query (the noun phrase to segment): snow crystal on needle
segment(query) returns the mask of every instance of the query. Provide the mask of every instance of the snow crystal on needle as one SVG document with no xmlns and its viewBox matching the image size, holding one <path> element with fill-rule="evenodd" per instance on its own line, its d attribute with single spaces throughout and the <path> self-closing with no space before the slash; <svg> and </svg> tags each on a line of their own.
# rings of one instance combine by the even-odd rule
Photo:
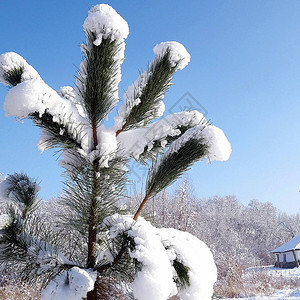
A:
<svg viewBox="0 0 300 300">
<path fill-rule="evenodd" d="M 175 41 L 166 41 L 168 42 L 163 42 L 159 44 L 158 44 L 154 47 L 153 51 L 156 56 L 162 56 L 169 48 L 170 54 L 170 61 L 172 66 L 174 66 L 178 63 L 177 69 L 182 69 L 186 67 L 190 61 L 190 55 L 187 51 L 183 45 Z"/>
<path fill-rule="evenodd" d="M 6 81 L 5 77 L 6 77 L 7 72 L 9 72 L 15 69 L 23 68 L 23 72 L 21 76 L 21 81 L 23 81 L 31 79 L 39 79 L 40 77 L 36 70 L 30 65 L 27 63 L 25 59 L 16 53 L 12 52 L 8 52 L 1 55 L 0 56 L 0 82 L 4 85 L 10 85 L 10 83 Z"/>
<path fill-rule="evenodd" d="M 207 246 L 197 238 L 189 233 L 169 228 L 162 228 L 160 229 L 156 229 L 161 241 L 169 253 L 169 256 L 172 262 L 175 258 L 185 266 L 189 268 L 188 273 L 190 285 L 184 289 L 179 291 L 180 299 L 185 300 L 194 300 L 196 299 L 207 300 L 211 299 L 213 292 L 213 286 L 217 278 L 217 271 L 212 254 Z"/>
<path fill-rule="evenodd" d="M 127 23 L 113 8 L 106 4 L 100 4 L 93 7 L 89 10 L 88 15 L 83 25 L 85 32 L 91 32 L 95 33 L 97 38 L 94 42 L 95 45 L 98 46 L 102 43 L 102 38 L 108 39 L 106 38 L 111 38 L 111 40 L 115 40 L 122 41 L 127 38 L 129 32 L 129 28 Z"/>
<path fill-rule="evenodd" d="M 139 105 L 140 101 L 141 103 L 140 97 L 144 88 L 146 85 L 151 74 L 147 71 L 144 72 L 138 76 L 137 80 L 130 85 L 127 90 L 124 94 L 123 96 L 124 100 L 124 104 L 120 107 L 118 111 L 118 115 L 114 118 L 115 122 L 114 129 L 116 131 L 119 129 L 121 129 L 125 122 L 126 118 L 130 113 L 133 107 Z M 162 114 L 158 114 L 159 116 L 163 114 L 164 110 L 163 108 Z"/>
<path fill-rule="evenodd" d="M 86 298 L 88 292 L 93 290 L 95 281 L 97 276 L 97 271 L 93 272 L 89 270 L 85 269 L 81 269 L 77 267 L 73 267 L 71 270 L 65 271 L 58 276 L 53 279 L 42 292 L 41 297 L 42 300 L 71 300 L 82 300 L 82 298 Z"/>
</svg>

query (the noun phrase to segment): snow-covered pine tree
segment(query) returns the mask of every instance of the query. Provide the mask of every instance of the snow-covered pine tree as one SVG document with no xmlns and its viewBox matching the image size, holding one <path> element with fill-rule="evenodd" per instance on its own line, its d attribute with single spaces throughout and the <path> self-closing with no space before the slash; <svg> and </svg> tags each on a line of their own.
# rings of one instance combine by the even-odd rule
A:
<svg viewBox="0 0 300 300">
<path fill-rule="evenodd" d="M 0 185 L 1 199 L 8 202 L 8 209 L 0 220 L 0 258 L 2 262 L 15 264 L 23 279 L 31 281 L 43 280 L 42 299 L 107 299 L 112 288 L 119 291 L 118 299 L 125 295 L 126 299 L 165 300 L 177 294 L 183 299 L 209 299 L 213 292 L 212 288 L 216 278 L 216 269 L 211 253 L 205 244 L 190 234 L 173 229 L 156 229 L 139 215 L 146 201 L 172 183 L 195 162 L 203 159 L 224 161 L 229 158 L 231 147 L 222 130 L 208 123 L 202 114 L 196 111 L 184 111 L 153 121 L 162 116 L 165 109 L 163 99 L 175 72 L 188 64 L 190 57 L 184 46 L 176 42 L 166 42 L 154 46 L 154 59 L 149 66 L 128 89 L 124 94 L 124 103 L 120 107 L 113 126 L 107 129 L 104 124 L 105 119 L 119 101 L 118 86 L 121 79 L 120 67 L 124 59 L 125 40 L 129 32 L 127 22 L 108 5 L 103 4 L 92 7 L 83 25 L 87 39 L 82 48 L 84 58 L 78 73 L 75 87 L 63 87 L 57 92 L 50 88 L 24 59 L 14 52 L 0 55 L 0 81 L 10 88 L 4 103 L 5 114 L 14 116 L 18 119 L 30 118 L 35 125 L 41 128 L 41 137 L 38 143 L 39 150 L 58 148 L 63 152 L 61 164 L 65 171 L 65 187 L 61 201 L 64 208 L 64 216 L 59 227 L 53 230 L 36 213 L 38 184 L 24 174 L 8 175 Z M 142 163 L 153 159 L 153 165 L 149 170 L 144 198 L 135 216 L 123 214 L 117 202 L 125 187 L 128 161 L 132 158 Z M 77 257 L 66 256 L 64 245 L 64 230 L 71 230 L 77 241 Z"/>
</svg>

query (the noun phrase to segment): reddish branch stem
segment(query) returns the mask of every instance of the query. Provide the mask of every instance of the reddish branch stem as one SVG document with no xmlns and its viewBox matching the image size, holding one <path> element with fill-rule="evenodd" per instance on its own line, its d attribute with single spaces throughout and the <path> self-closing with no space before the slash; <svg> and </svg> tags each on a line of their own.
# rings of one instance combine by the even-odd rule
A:
<svg viewBox="0 0 300 300">
<path fill-rule="evenodd" d="M 88 250 L 87 267 L 92 269 L 95 265 L 96 261 L 96 242 L 97 228 L 96 230 L 97 224 L 98 213 L 97 206 L 97 200 L 96 200 L 99 193 L 99 186 L 97 177 L 97 173 L 99 168 L 99 160 L 96 159 L 93 164 L 94 171 L 93 190 L 92 201 L 90 211 L 90 218 L 88 238 Z M 97 127 L 96 122 L 97 121 L 93 120 L 92 125 L 93 132 L 93 136 L 94 150 L 96 149 L 98 143 L 97 136 Z"/>
<path fill-rule="evenodd" d="M 116 133 L 116 137 L 125 129 L 126 125 L 126 123 L 125 123 L 122 128 L 117 131 Z"/>
<path fill-rule="evenodd" d="M 137 220 L 138 217 L 146 203 L 149 199 L 152 193 L 153 189 L 149 189 L 151 190 L 149 191 L 140 205 L 136 213 L 135 214 L 133 219 L 136 220 Z"/>
</svg>

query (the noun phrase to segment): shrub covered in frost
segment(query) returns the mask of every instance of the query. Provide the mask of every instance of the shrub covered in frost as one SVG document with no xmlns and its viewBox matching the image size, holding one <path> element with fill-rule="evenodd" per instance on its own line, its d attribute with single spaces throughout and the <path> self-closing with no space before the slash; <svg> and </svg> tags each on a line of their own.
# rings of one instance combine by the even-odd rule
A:
<svg viewBox="0 0 300 300">
<path fill-rule="evenodd" d="M 177 294 L 183 299 L 209 299 L 212 294 L 212 286 L 216 279 L 216 268 L 210 251 L 201 241 L 187 233 L 171 229 L 157 229 L 138 216 L 147 201 L 173 182 L 195 162 L 203 159 L 225 161 L 230 157 L 231 147 L 222 130 L 208 123 L 202 114 L 196 111 L 179 112 L 154 122 L 153 120 L 163 115 L 165 108 L 163 100 L 175 72 L 184 68 L 190 62 L 190 56 L 182 44 L 175 42 L 160 43 L 154 47 L 155 57 L 145 72 L 140 74 L 137 79 L 124 94 L 124 101 L 119 109 L 113 126 L 105 127 L 105 119 L 119 101 L 118 86 L 121 79 L 121 65 L 124 59 L 125 41 L 129 33 L 127 22 L 108 5 L 102 4 L 91 8 L 83 26 L 87 39 L 82 48 L 84 59 L 80 65 L 75 87 L 63 87 L 55 91 L 45 83 L 36 71 L 17 53 L 5 53 L 0 56 L 0 82 L 10 87 L 4 103 L 6 114 L 21 119 L 28 118 L 42 130 L 38 146 L 41 151 L 52 148 L 60 148 L 62 152 L 60 165 L 65 169 L 66 182 L 63 195 L 60 201 L 64 208 L 64 214 L 55 228 L 48 225 L 36 210 L 38 206 L 38 185 L 25 174 L 9 175 L 0 185 L 1 198 L 8 204 L 5 214 L 0 218 L 0 258 L 2 262 L 17 263 L 21 278 L 31 281 L 42 280 L 43 290 L 41 294 L 43 299 L 104 299 L 114 284 L 114 290 L 128 298 L 164 300 Z M 118 198 L 125 189 L 128 160 L 132 158 L 142 163 L 148 160 L 155 161 L 149 171 L 144 198 L 134 216 L 125 215 L 117 204 Z M 73 240 L 71 249 L 66 250 L 63 244 L 66 237 Z"/>
</svg>

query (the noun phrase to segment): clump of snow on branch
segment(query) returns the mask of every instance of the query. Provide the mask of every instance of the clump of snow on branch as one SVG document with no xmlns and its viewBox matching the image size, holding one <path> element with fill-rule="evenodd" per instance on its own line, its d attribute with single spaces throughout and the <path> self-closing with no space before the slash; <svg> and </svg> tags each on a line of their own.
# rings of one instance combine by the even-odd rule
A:
<svg viewBox="0 0 300 300">
<path fill-rule="evenodd" d="M 85 32 L 91 32 L 95 33 L 97 38 L 94 42 L 95 45 L 98 46 L 101 44 L 103 37 L 105 39 L 110 38 L 111 40 L 124 41 L 127 37 L 129 33 L 129 28 L 127 22 L 110 6 L 106 4 L 100 4 L 91 8 L 88 13 L 88 16 L 84 22 L 83 27 Z"/>
<path fill-rule="evenodd" d="M 177 65 L 177 69 L 182 69 L 186 67 L 190 61 L 191 56 L 190 55 L 187 51 L 183 45 L 175 41 L 167 41 L 156 45 L 153 50 L 156 56 L 162 56 L 168 49 L 170 52 L 170 60 L 171 64 L 173 67 Z"/>
<path fill-rule="evenodd" d="M 53 121 L 66 126 L 70 132 L 74 134 L 74 138 L 78 136 L 81 141 L 82 148 L 88 151 L 89 147 L 86 133 L 83 129 L 83 124 L 86 124 L 86 119 L 80 115 L 75 103 L 69 99 L 61 97 L 58 93 L 51 88 L 40 79 L 31 79 L 23 82 L 10 89 L 5 99 L 4 108 L 6 115 L 12 115 L 20 119 L 26 118 L 31 114 L 38 113 L 40 117 L 46 112 L 50 113 L 53 117 Z M 41 140 L 38 144 L 39 148 L 43 151 L 43 140 L 47 139 L 47 136 L 42 136 Z"/>
<path fill-rule="evenodd" d="M 205 126 L 199 125 L 189 129 L 180 137 L 172 143 L 166 155 L 170 155 L 171 153 L 178 152 L 180 148 L 190 140 L 194 139 L 198 140 L 208 146 L 207 152 L 207 158 L 208 162 L 214 161 L 225 161 L 229 159 L 231 152 L 231 146 L 224 133 L 221 129 L 214 126 L 215 125 L 211 125 Z"/>
<path fill-rule="evenodd" d="M 175 113 L 153 123 L 147 127 L 139 128 L 121 132 L 117 138 L 119 143 L 119 149 L 120 155 L 127 157 L 133 156 L 137 160 L 144 151 L 147 146 L 147 151 L 151 151 L 153 147 L 154 142 L 159 141 L 163 149 L 167 145 L 166 137 L 171 135 L 171 137 L 180 135 L 181 133 L 180 127 L 193 127 L 198 125 L 203 127 L 206 123 L 206 119 L 200 112 L 196 111 L 187 112 L 183 112 Z"/>
<path fill-rule="evenodd" d="M 102 125 L 99 129 L 98 131 L 98 135 L 99 145 L 98 143 L 96 152 L 98 152 L 97 157 L 100 157 L 100 167 L 108 167 L 108 164 L 109 160 L 113 159 L 117 150 L 118 146 L 116 135 L 114 131 L 110 129 L 104 128 L 106 127 Z"/>
<path fill-rule="evenodd" d="M 81 269 L 77 267 L 73 267 L 72 269 L 64 271 L 58 276 L 52 280 L 42 292 L 41 297 L 42 300 L 54 300 L 58 299 L 61 300 L 82 300 L 82 298 L 86 298 L 88 292 L 93 290 L 97 275 L 97 271 L 93 272 L 87 269 Z"/>
<path fill-rule="evenodd" d="M 109 227 L 110 235 L 112 239 L 121 234 L 125 233 L 134 239 L 135 247 L 130 253 L 131 257 L 136 259 L 142 264 L 142 268 L 136 275 L 135 279 L 131 285 L 135 297 L 140 300 L 165 300 L 179 292 L 183 300 L 198 299 L 210 299 L 213 292 L 213 285 L 216 280 L 217 272 L 211 252 L 205 244 L 190 234 L 173 229 L 157 229 L 141 217 L 135 222 L 131 216 L 124 216 L 116 214 L 105 219 L 104 224 Z M 178 291 L 175 283 L 176 273 L 172 262 L 176 259 L 187 267 L 190 285 L 183 290 Z"/>
<path fill-rule="evenodd" d="M 131 285 L 133 289 L 134 294 L 138 299 L 149 300 L 155 299 L 159 300 L 163 300 L 167 299 L 171 296 L 176 294 L 177 289 L 173 279 L 173 273 L 172 268 L 168 260 L 167 254 L 162 244 L 157 238 L 155 234 L 155 228 L 148 222 L 141 218 L 132 228 L 128 234 L 133 237 L 136 245 L 134 251 L 129 255 L 143 264 L 142 268 L 136 275 L 135 279 Z"/>
<path fill-rule="evenodd" d="M 140 300 L 166 300 L 171 296 L 176 294 L 176 286 L 173 280 L 173 272 L 166 252 L 162 244 L 155 234 L 155 229 L 151 224 L 140 217 L 136 222 L 129 216 L 124 216 L 116 214 L 108 218 L 104 221 L 110 228 L 111 239 L 123 232 L 127 232 L 128 236 L 133 237 L 135 244 L 135 249 L 130 254 L 131 257 L 137 259 L 142 265 L 141 270 L 137 272 L 135 279 L 131 285 L 135 297 Z"/>
<path fill-rule="evenodd" d="M 9 225 L 11 220 L 9 216 L 10 215 L 5 214 L 1 214 L 0 217 L 0 230 L 4 228 Z M 1 233 L 0 235 L 1 237 Z"/>
<path fill-rule="evenodd" d="M 21 82 L 31 79 L 40 79 L 40 77 L 36 70 L 30 65 L 27 63 L 25 59 L 16 53 L 12 52 L 8 52 L 1 55 L 0 56 L 0 82 L 4 85 L 10 85 L 10 84 L 6 79 L 6 74 L 14 70 L 21 69 L 23 70 L 21 77 Z"/>
<path fill-rule="evenodd" d="M 180 231 L 172 228 L 162 228 L 160 229 L 156 229 L 157 233 L 168 253 L 172 263 L 175 259 L 188 268 L 188 273 L 190 285 L 178 291 L 181 300 L 210 299 L 213 293 L 213 286 L 217 279 L 217 269 L 214 262 L 213 255 L 205 243 L 204 243 L 194 236 L 187 232 Z"/>
<path fill-rule="evenodd" d="M 209 161 L 214 161 L 212 160 L 221 161 L 226 161 L 228 160 L 230 156 L 232 151 L 231 146 L 224 133 L 221 129 L 213 125 L 209 125 L 211 126 L 205 127 L 202 131 L 202 135 L 206 142 L 209 146 L 208 151 L 208 157 Z"/>
<path fill-rule="evenodd" d="M 83 117 L 86 118 L 86 115 L 82 106 L 81 102 L 76 99 L 76 92 L 73 87 L 69 86 L 62 86 L 57 92 L 60 96 L 64 98 L 69 100 L 74 103 L 77 109 L 79 114 Z"/>
</svg>

